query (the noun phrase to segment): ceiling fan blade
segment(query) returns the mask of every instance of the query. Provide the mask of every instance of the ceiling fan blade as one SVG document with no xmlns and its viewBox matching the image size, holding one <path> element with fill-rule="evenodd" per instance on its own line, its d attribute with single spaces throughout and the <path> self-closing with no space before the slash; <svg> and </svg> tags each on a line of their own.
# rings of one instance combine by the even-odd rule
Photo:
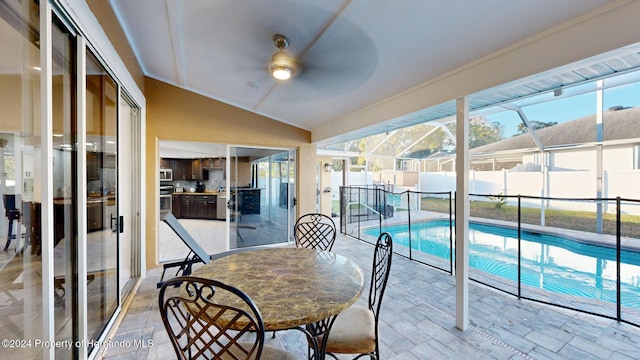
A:
<svg viewBox="0 0 640 360">
<path fill-rule="evenodd" d="M 354 90 L 372 76 L 378 64 L 378 53 L 375 45 L 365 32 L 353 24 L 345 24 L 339 33 L 334 35 L 332 39 L 322 43 L 319 47 L 311 48 L 299 62 L 302 68 L 301 73 L 284 85 L 290 90 L 291 100 L 312 100 L 322 93 L 333 97 Z M 317 91 L 300 91 L 304 89 L 317 89 Z M 306 99 L 305 96 L 312 98 Z"/>
</svg>

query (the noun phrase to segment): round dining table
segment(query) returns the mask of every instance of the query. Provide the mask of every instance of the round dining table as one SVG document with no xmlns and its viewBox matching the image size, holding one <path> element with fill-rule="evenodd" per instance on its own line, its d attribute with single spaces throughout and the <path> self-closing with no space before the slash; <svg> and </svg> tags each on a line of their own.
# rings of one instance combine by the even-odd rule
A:
<svg viewBox="0 0 640 360">
<path fill-rule="evenodd" d="M 293 329 L 302 330 L 311 339 L 328 332 L 335 316 L 358 300 L 362 293 L 364 285 L 362 272 L 358 265 L 346 257 L 331 252 L 291 247 L 271 248 L 239 252 L 218 258 L 193 271 L 192 276 L 214 279 L 235 287 L 246 293 L 254 302 L 261 313 L 266 331 Z M 317 344 L 314 350 L 318 358 L 324 358 L 324 344 Z"/>
</svg>

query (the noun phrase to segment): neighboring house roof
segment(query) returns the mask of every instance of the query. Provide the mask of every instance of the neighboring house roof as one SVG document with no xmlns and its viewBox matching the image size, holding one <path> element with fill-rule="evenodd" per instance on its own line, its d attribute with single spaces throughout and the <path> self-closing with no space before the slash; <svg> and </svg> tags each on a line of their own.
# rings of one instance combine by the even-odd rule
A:
<svg viewBox="0 0 640 360">
<path fill-rule="evenodd" d="M 535 131 L 544 147 L 551 147 L 591 143 L 596 141 L 596 118 L 594 114 Z M 603 140 L 607 141 L 640 138 L 640 107 L 626 108 L 615 107 L 605 111 L 603 115 Z M 521 135 L 471 149 L 470 154 L 476 154 L 492 152 L 536 148 L 536 145 L 530 133 Z"/>
</svg>

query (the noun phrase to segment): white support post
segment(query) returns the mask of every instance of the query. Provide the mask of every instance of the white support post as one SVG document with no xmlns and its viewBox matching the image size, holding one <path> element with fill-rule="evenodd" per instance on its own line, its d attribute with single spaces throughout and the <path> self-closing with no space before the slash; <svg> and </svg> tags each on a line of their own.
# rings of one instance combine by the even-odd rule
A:
<svg viewBox="0 0 640 360">
<path fill-rule="evenodd" d="M 469 244 L 468 240 L 469 220 L 469 169 L 470 165 L 469 154 L 469 110 L 468 97 L 456 99 L 456 135 L 457 139 L 456 146 L 456 186 L 455 207 L 456 211 L 455 218 L 455 259 L 456 295 L 456 327 L 461 330 L 466 330 L 469 326 L 468 304 L 469 262 Z"/>
<path fill-rule="evenodd" d="M 603 194 L 603 178 L 604 174 L 603 165 L 603 104 L 604 101 L 603 96 L 603 80 L 600 80 L 596 83 L 598 84 L 597 97 L 596 122 L 596 180 L 597 192 L 596 197 L 600 200 Z M 596 207 L 596 232 L 601 234 L 603 231 L 603 206 L 601 201 L 598 201 Z"/>
</svg>

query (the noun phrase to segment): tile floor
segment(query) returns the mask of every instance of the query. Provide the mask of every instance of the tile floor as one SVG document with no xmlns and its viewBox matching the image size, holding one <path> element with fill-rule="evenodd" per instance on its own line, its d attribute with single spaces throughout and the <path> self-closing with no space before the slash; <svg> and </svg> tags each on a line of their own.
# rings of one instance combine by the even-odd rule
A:
<svg viewBox="0 0 640 360">
<path fill-rule="evenodd" d="M 380 328 L 382 359 L 636 359 L 640 357 L 640 328 L 603 318 L 520 300 L 474 283 L 470 284 L 469 310 L 471 322 L 469 330 L 461 331 L 455 328 L 455 278 L 447 274 L 408 260 L 400 256 L 394 256 L 389 282 L 383 303 Z M 155 285 L 161 269 L 151 269 L 144 281 L 117 331 L 114 340 L 153 340 L 153 347 L 116 347 L 108 349 L 104 357 L 109 360 L 124 359 L 174 359 L 175 355 L 164 330 L 157 307 L 157 290 Z M 364 271 L 365 278 L 369 278 L 373 250 L 370 245 L 339 235 L 333 250 L 356 261 Z M 301 359 L 306 357 L 305 341 L 301 333 L 296 331 L 279 332 L 276 338 L 268 340 L 269 344 L 284 347 L 298 354 Z M 350 359 L 342 355 L 340 359 Z"/>
</svg>

